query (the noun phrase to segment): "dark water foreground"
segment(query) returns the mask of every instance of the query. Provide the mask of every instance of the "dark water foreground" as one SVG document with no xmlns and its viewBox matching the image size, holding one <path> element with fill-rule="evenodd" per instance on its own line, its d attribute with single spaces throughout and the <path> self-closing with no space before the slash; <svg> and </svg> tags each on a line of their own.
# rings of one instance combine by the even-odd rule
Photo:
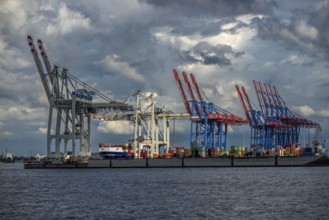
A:
<svg viewBox="0 0 329 220">
<path fill-rule="evenodd" d="M 195 168 L 173 169 L 162 168 L 144 169 L 137 168 L 103 169 L 23 169 L 23 164 L 5 164 L 0 166 L 0 219 L 299 219 L 329 219 L 329 167 L 275 167 L 222 169 L 218 168 Z"/>
</svg>

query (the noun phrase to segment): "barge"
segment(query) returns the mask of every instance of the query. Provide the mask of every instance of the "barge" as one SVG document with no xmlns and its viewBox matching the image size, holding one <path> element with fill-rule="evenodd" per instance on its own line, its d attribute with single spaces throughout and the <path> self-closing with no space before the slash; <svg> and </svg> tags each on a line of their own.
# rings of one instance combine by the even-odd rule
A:
<svg viewBox="0 0 329 220">
<path fill-rule="evenodd" d="M 45 163 L 40 162 L 36 163 L 31 162 L 23 164 L 25 169 L 64 168 L 172 168 L 195 167 L 216 167 L 220 168 L 231 167 L 291 167 L 314 166 L 329 166 L 329 159 L 326 157 L 311 156 L 297 157 L 280 157 L 276 156 L 274 157 L 246 157 L 242 158 L 234 157 L 202 158 L 195 158 L 191 157 L 187 158 L 184 157 L 180 158 L 172 158 L 168 159 L 160 158 L 156 159 L 148 158 L 128 160 L 126 159 L 99 159 L 89 160 L 83 163 L 75 162 L 65 163 L 67 162 Z"/>
</svg>

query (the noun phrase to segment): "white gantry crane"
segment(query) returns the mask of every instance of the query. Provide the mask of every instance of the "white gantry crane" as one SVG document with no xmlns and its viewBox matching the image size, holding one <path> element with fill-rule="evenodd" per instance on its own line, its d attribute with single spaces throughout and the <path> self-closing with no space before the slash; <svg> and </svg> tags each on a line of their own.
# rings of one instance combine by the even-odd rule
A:
<svg viewBox="0 0 329 220">
<path fill-rule="evenodd" d="M 139 90 L 132 96 L 136 96 L 136 100 L 135 115 L 131 119 L 134 124 L 134 136 L 133 151 L 136 158 L 140 158 L 140 154 L 142 149 L 146 150 L 148 157 L 152 158 L 154 153 L 154 155 L 159 155 L 160 146 L 163 147 L 164 154 L 168 152 L 170 145 L 170 135 L 169 120 L 179 120 L 184 119 L 189 120 L 192 116 L 189 114 L 182 114 L 174 113 L 168 110 L 166 105 L 161 108 L 155 106 L 154 96 L 152 93 L 143 100 L 147 102 L 147 106 L 142 106 L 141 101 L 141 94 Z"/>
<path fill-rule="evenodd" d="M 124 103 L 115 101 L 109 98 L 78 79 L 69 73 L 67 69 L 63 68 L 61 69 L 55 65 L 51 65 L 41 40 L 37 41 L 38 46 L 43 62 L 40 60 L 37 49 L 34 43 L 32 36 L 28 35 L 27 40 L 29 45 L 40 76 L 41 80 L 49 102 L 49 109 L 47 135 L 47 157 L 54 156 L 59 158 L 63 156 L 66 157 L 69 151 L 68 146 L 71 141 L 71 150 L 73 156 L 90 156 L 91 152 L 91 118 L 100 118 L 99 115 L 105 114 L 114 116 L 119 115 L 121 120 L 127 116 L 128 121 L 128 113 L 133 112 L 133 107 Z M 55 140 L 55 150 L 54 155 L 51 149 L 53 140 Z M 80 144 L 80 149 L 78 153 L 76 148 L 77 140 Z M 61 151 L 62 143 L 65 150 Z M 96 102 L 95 96 L 100 101 Z"/>
</svg>

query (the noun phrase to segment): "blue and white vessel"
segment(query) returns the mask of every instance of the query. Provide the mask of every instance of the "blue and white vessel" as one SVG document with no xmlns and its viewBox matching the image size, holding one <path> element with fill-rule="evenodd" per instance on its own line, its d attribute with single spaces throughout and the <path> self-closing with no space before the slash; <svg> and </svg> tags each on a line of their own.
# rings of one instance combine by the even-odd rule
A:
<svg viewBox="0 0 329 220">
<path fill-rule="evenodd" d="M 99 144 L 99 152 L 100 156 L 104 159 L 132 159 L 132 155 L 126 150 L 122 149 L 126 146 L 119 145 L 101 144 Z"/>
</svg>

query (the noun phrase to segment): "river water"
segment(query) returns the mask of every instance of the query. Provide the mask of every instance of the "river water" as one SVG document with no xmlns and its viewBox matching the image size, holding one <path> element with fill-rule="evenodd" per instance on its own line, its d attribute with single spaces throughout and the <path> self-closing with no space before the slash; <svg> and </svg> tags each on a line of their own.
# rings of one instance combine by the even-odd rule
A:
<svg viewBox="0 0 329 220">
<path fill-rule="evenodd" d="M 329 219 L 329 167 L 298 167 L 292 168 L 282 167 L 260 168 L 173 168 L 85 169 L 38 169 L 24 170 L 22 164 L 5 164 L 0 166 L 0 219 L 263 219 L 325 219 Z"/>
</svg>

